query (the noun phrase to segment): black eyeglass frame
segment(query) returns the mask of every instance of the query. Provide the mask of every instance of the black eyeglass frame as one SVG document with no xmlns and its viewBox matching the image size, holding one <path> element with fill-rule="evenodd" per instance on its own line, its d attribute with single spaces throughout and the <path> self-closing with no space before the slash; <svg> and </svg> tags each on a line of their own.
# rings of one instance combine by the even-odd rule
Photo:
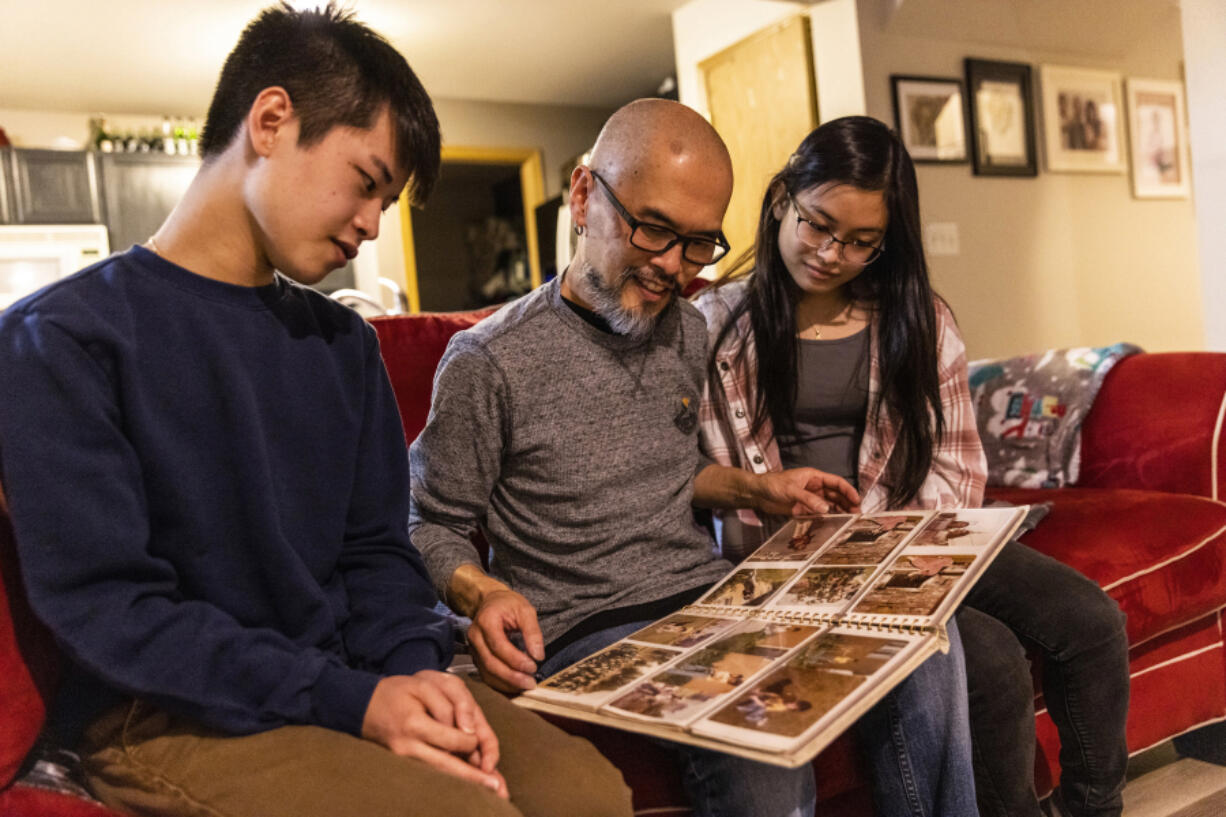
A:
<svg viewBox="0 0 1226 817">
<path fill-rule="evenodd" d="M 663 254 L 679 243 L 682 243 L 682 257 L 688 263 L 703 266 L 716 263 L 728 254 L 731 248 L 724 234 L 720 231 L 715 238 L 683 235 L 670 228 L 635 218 L 616 197 L 609 184 L 597 171 L 589 169 L 590 175 L 599 182 L 606 196 L 616 211 L 631 229 L 629 243 L 637 249 L 655 254 Z M 674 236 L 661 246 L 644 246 L 634 240 L 642 227 Z M 711 259 L 693 258 L 689 255 L 690 248 L 697 245 L 713 247 Z"/>
<path fill-rule="evenodd" d="M 792 193 L 788 192 L 787 197 L 796 214 L 796 222 L 797 238 L 806 245 L 821 252 L 825 251 L 832 243 L 839 245 L 837 258 L 840 262 L 849 266 L 866 266 L 877 260 L 884 253 L 885 243 L 884 237 L 878 245 L 867 244 L 854 240 L 843 240 L 834 235 L 833 231 L 816 223 L 805 215 L 797 203 Z M 808 242 L 800 234 L 799 226 L 802 221 L 818 232 L 825 232 L 829 237 L 824 244 L 819 245 Z M 872 249 L 870 256 L 864 261 L 849 260 L 846 256 L 846 250 L 847 246 L 855 246 L 862 249 L 868 247 Z"/>
</svg>

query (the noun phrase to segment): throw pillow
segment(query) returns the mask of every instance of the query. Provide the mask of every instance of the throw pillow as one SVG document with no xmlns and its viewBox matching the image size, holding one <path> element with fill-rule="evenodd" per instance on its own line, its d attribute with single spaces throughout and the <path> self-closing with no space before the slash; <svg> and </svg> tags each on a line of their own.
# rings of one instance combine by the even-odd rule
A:
<svg viewBox="0 0 1226 817">
<path fill-rule="evenodd" d="M 975 361 L 969 364 L 969 382 L 979 431 L 988 460 L 988 486 L 1029 488 L 1057 488 L 1077 481 L 1080 449 L 1080 428 L 1107 373 L 1118 360 L 1142 350 L 1135 345 L 1120 343 L 1102 348 L 1081 347 L 1048 351 L 1040 354 L 1005 359 Z"/>
</svg>

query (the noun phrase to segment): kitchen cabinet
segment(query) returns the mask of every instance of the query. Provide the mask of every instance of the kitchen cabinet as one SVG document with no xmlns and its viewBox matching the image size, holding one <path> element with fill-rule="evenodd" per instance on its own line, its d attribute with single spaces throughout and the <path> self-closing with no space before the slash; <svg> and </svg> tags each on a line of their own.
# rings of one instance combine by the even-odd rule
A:
<svg viewBox="0 0 1226 817">
<path fill-rule="evenodd" d="M 92 153 L 84 151 L 68 151 L 20 148 L 6 149 L 10 208 L 5 220 L 17 224 L 44 224 L 99 223 L 102 219 L 101 202 L 96 165 Z"/>
<path fill-rule="evenodd" d="M 123 251 L 133 244 L 144 242 L 156 231 L 186 191 L 200 166 L 199 158 L 135 153 L 112 154 L 100 153 L 97 156 L 101 172 L 101 186 L 105 207 L 105 223 L 108 227 L 110 244 L 113 251 Z"/>
</svg>

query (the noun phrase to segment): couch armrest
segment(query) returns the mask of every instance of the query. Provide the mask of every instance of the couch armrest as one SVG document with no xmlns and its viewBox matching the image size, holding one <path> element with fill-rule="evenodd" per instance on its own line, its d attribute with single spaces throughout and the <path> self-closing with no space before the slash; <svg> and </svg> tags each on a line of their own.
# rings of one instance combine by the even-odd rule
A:
<svg viewBox="0 0 1226 817">
<path fill-rule="evenodd" d="M 1226 489 L 1226 453 L 1221 433 L 1226 396 L 1226 354 L 1207 352 L 1136 354 L 1117 363 L 1107 376 L 1082 429 L 1079 487 L 1140 489 L 1197 495 L 1218 499 Z"/>
</svg>

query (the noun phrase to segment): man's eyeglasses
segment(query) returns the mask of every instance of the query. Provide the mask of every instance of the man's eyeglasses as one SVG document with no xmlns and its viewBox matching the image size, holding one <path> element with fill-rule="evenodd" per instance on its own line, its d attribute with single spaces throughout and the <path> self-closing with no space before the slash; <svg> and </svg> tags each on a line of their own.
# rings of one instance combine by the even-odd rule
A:
<svg viewBox="0 0 1226 817">
<path fill-rule="evenodd" d="M 708 265 L 714 263 L 726 255 L 731 247 L 721 232 L 715 238 L 682 235 L 669 228 L 641 221 L 630 214 L 614 194 L 609 185 L 595 170 L 590 173 L 600 184 L 608 199 L 620 216 L 631 228 L 629 243 L 637 249 L 657 254 L 666 252 L 679 242 L 682 246 L 682 256 L 687 262 L 698 265 Z"/>
<path fill-rule="evenodd" d="M 838 244 L 838 256 L 841 261 L 850 265 L 864 266 L 875 260 L 884 251 L 884 240 L 876 245 L 855 239 L 849 240 L 839 239 L 825 226 L 808 219 L 800 209 L 790 192 L 787 197 L 797 215 L 797 236 L 801 242 L 819 251 L 825 251 L 833 243 Z"/>
</svg>

